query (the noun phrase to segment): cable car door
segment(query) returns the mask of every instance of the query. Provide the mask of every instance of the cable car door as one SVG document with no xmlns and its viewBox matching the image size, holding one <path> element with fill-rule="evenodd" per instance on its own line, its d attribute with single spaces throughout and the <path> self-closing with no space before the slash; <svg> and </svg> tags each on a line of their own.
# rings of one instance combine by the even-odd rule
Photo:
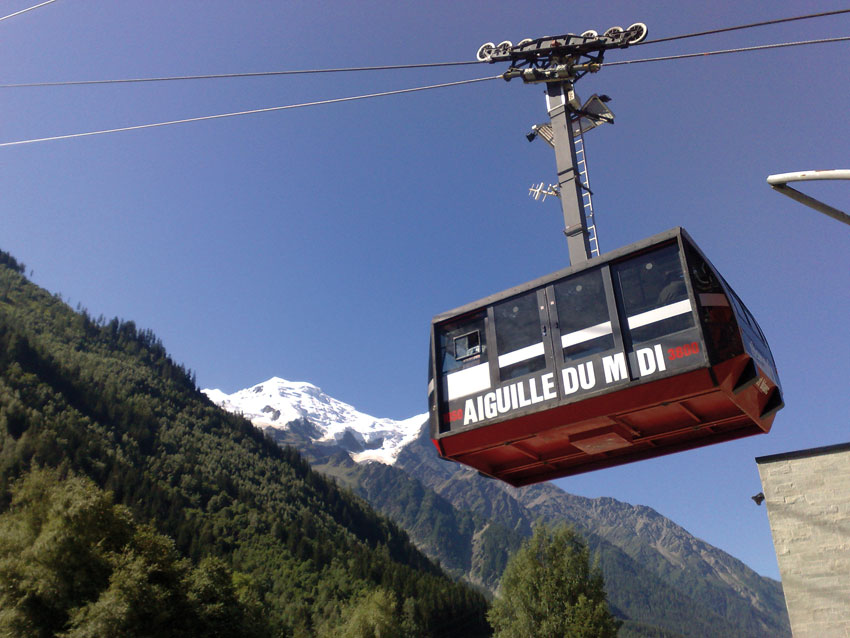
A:
<svg viewBox="0 0 850 638">
<path fill-rule="evenodd" d="M 546 288 L 551 323 L 556 366 L 560 371 L 560 388 L 564 399 L 572 401 L 602 389 L 606 390 L 629 383 L 629 375 L 621 336 L 616 303 L 613 292 L 608 268 L 596 268 L 554 283 Z"/>
<path fill-rule="evenodd" d="M 485 396 L 485 417 L 490 418 L 504 414 L 522 411 L 532 406 L 536 407 L 558 398 L 556 370 L 551 337 L 550 319 L 544 289 L 536 289 L 494 304 L 489 308 L 498 357 L 491 360 L 492 374 L 497 388 L 495 400 L 495 414 L 488 404 L 490 398 Z"/>
</svg>

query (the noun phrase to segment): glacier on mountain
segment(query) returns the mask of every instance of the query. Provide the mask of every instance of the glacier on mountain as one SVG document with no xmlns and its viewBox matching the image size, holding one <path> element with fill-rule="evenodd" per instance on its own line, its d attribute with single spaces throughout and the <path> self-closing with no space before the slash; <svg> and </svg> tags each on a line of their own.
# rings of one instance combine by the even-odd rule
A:
<svg viewBox="0 0 850 638">
<path fill-rule="evenodd" d="M 384 418 L 378 418 L 359 412 L 351 406 L 329 396 L 316 386 L 306 382 L 293 382 L 275 376 L 267 381 L 228 395 L 217 388 L 202 390 L 213 403 L 230 412 L 241 414 L 259 428 L 264 430 L 268 428 L 287 430 L 293 422 L 303 419 L 315 426 L 318 436 L 312 440 L 318 444 L 340 444 L 353 439 L 355 446 L 349 455 L 357 462 L 377 461 L 389 465 L 393 465 L 402 449 L 418 437 L 427 419 L 427 414 L 422 414 L 400 421 Z"/>
</svg>

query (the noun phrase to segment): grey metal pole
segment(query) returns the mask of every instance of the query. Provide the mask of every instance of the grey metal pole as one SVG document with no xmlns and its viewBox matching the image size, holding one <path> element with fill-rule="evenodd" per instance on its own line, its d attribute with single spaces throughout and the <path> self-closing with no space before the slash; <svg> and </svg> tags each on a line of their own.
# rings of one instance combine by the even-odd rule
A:
<svg viewBox="0 0 850 638">
<path fill-rule="evenodd" d="M 833 170 L 819 170 L 771 175 L 767 178 L 768 184 L 775 190 L 793 199 L 846 224 L 850 225 L 850 215 L 788 186 L 786 182 L 825 180 L 850 180 L 850 170 L 841 169 Z"/>
<path fill-rule="evenodd" d="M 587 224 L 581 192 L 582 186 L 576 168 L 577 160 L 571 124 L 571 110 L 578 110 L 580 107 L 571 81 L 547 83 L 547 107 L 553 132 L 560 197 L 565 226 L 564 232 L 567 239 L 570 263 L 575 265 L 590 259 L 591 251 Z"/>
</svg>

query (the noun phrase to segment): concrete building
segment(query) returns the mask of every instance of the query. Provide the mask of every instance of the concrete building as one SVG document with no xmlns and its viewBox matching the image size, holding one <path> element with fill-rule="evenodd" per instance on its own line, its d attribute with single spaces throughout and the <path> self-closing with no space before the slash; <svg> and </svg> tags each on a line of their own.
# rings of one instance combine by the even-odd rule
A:
<svg viewBox="0 0 850 638">
<path fill-rule="evenodd" d="M 850 443 L 756 458 L 792 630 L 794 638 L 850 638 Z"/>
</svg>

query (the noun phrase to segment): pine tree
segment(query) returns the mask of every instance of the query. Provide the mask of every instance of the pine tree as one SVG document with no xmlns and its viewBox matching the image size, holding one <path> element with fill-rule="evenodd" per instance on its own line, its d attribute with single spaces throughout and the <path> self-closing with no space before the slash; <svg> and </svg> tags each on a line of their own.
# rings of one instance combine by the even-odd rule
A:
<svg viewBox="0 0 850 638">
<path fill-rule="evenodd" d="M 602 573 L 598 566 L 591 565 L 588 547 L 582 538 L 567 526 L 554 528 L 538 523 L 533 535 L 509 560 L 502 578 L 499 597 L 495 600 L 488 614 L 488 619 L 495 630 L 494 638 L 614 638 L 621 624 L 612 615 L 608 607 Z"/>
<path fill-rule="evenodd" d="M 269 633 L 254 603 L 241 600 L 230 571 L 222 561 L 208 558 L 195 568 L 178 554 L 173 541 L 147 525 L 135 523 L 128 508 L 112 504 L 112 495 L 97 488 L 90 479 L 72 476 L 62 479 L 58 470 L 35 469 L 15 484 L 10 508 L 0 514 L 0 636 L 45 638 L 93 638 L 103 636 L 178 638 L 197 636 L 240 638 L 261 638 Z"/>
</svg>

